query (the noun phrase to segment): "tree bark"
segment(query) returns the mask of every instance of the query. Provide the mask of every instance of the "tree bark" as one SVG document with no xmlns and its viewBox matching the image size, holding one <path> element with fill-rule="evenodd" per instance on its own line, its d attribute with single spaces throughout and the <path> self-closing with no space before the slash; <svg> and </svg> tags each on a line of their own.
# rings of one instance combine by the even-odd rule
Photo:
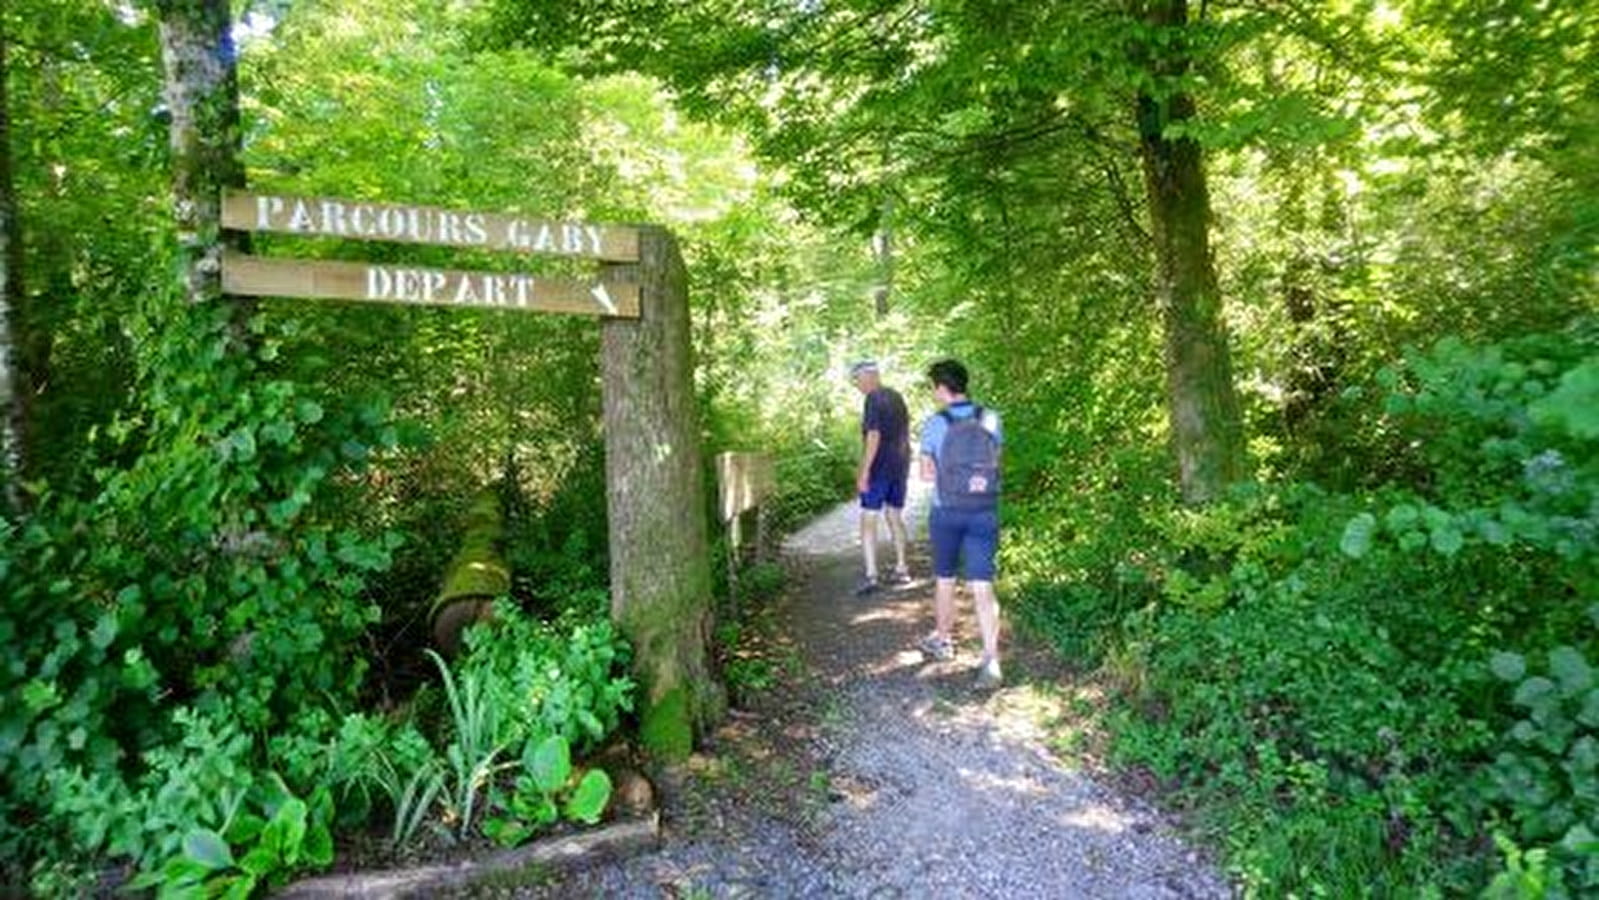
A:
<svg viewBox="0 0 1599 900">
<path fill-rule="evenodd" d="M 224 187 L 243 187 L 245 177 L 239 158 L 240 138 L 236 49 L 233 41 L 228 0 L 159 0 L 160 36 L 165 73 L 165 96 L 170 115 L 170 140 L 174 210 L 183 262 L 183 289 L 188 300 L 195 304 L 212 302 L 221 298 L 221 259 L 223 244 L 221 225 L 221 192 Z M 240 302 L 231 315 L 233 337 L 242 343 L 250 308 Z"/>
<path fill-rule="evenodd" d="M 602 382 L 605 437 L 612 615 L 635 649 L 634 669 L 643 693 L 642 732 L 645 745 L 664 759 L 682 758 L 692 750 L 694 738 L 719 719 L 726 701 L 720 683 L 713 677 L 707 654 L 712 618 L 712 590 L 699 419 L 695 392 L 685 269 L 674 238 L 662 228 L 641 228 L 640 263 L 605 266 L 607 279 L 642 285 L 640 320 L 607 319 L 602 328 Z"/>
<path fill-rule="evenodd" d="M 873 237 L 873 248 L 877 269 L 878 281 L 872 292 L 876 317 L 881 318 L 888 316 L 894 283 L 895 269 L 894 222 L 895 201 L 892 194 L 888 194 L 881 203 L 879 225 Z"/>
<path fill-rule="evenodd" d="M 16 322 L 22 313 L 21 254 L 22 243 L 17 227 L 15 194 L 10 149 L 9 99 L 6 93 L 7 71 L 6 57 L 7 37 L 4 31 L 4 21 L 0 18 L 0 500 L 8 516 L 15 517 L 22 512 L 23 495 L 20 484 L 24 472 L 29 382 L 22 367 Z"/>
<path fill-rule="evenodd" d="M 1170 427 L 1184 501 L 1199 505 L 1217 497 L 1228 484 L 1246 472 L 1240 403 L 1233 384 L 1227 332 L 1221 315 L 1222 301 L 1208 238 L 1210 212 L 1201 148 L 1193 138 L 1168 135 L 1169 127 L 1192 119 L 1195 110 L 1192 98 L 1176 85 L 1189 68 L 1189 57 L 1179 40 L 1146 51 L 1141 62 L 1153 77 L 1154 90 L 1141 91 L 1135 102 L 1142 161 L 1151 215 L 1151 233 L 1157 256 L 1156 299 L 1163 323 Z M 1188 24 L 1186 0 L 1153 0 L 1136 6 L 1145 22 L 1161 30 L 1180 29 Z"/>
</svg>

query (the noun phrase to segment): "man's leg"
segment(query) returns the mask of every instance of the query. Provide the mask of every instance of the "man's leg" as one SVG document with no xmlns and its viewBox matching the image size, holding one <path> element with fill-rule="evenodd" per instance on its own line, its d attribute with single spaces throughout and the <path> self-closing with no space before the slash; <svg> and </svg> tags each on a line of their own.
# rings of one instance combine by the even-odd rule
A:
<svg viewBox="0 0 1599 900">
<path fill-rule="evenodd" d="M 999 606 L 992 581 L 972 581 L 970 585 L 973 595 L 984 651 L 984 659 L 999 661 Z"/>
<path fill-rule="evenodd" d="M 931 513 L 929 521 L 929 532 L 935 579 L 934 609 L 935 617 L 935 629 L 920 645 L 923 652 L 934 659 L 945 660 L 954 657 L 952 638 L 955 614 L 955 577 L 958 566 L 960 547 L 960 533 L 957 522 L 948 521 L 936 507 Z"/>
<path fill-rule="evenodd" d="M 972 593 L 984 650 L 982 666 L 978 674 L 979 686 L 996 687 L 1001 681 L 999 645 L 1000 610 L 993 582 L 996 572 L 998 537 L 997 513 L 992 512 L 972 514 L 963 539 L 963 552 L 968 580 Z"/>
<path fill-rule="evenodd" d="M 877 521 L 884 505 L 885 485 L 881 479 L 873 479 L 868 482 L 867 492 L 860 494 L 860 534 L 864 563 L 864 577 L 855 592 L 861 596 L 876 590 L 878 573 L 877 556 Z"/>
<path fill-rule="evenodd" d="M 878 574 L 877 557 L 877 521 L 879 514 L 877 510 L 867 508 L 863 506 L 860 512 L 860 536 L 864 558 L 865 576 L 867 580 L 875 580 Z"/>
<path fill-rule="evenodd" d="M 886 506 L 884 515 L 891 537 L 894 549 L 896 562 L 895 573 L 902 575 L 908 575 L 907 551 L 908 537 L 902 509 L 894 506 Z"/>
<path fill-rule="evenodd" d="M 935 582 L 935 634 L 947 641 L 951 641 L 955 617 L 955 577 L 938 577 Z"/>
</svg>

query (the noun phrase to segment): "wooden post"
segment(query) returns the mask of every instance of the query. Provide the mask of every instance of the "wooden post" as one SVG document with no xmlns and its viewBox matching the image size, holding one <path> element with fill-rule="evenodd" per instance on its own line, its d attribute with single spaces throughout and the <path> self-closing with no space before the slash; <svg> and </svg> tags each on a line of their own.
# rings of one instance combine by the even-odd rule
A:
<svg viewBox="0 0 1599 900">
<path fill-rule="evenodd" d="M 767 511 L 768 506 L 764 499 L 755 509 L 756 522 L 754 545 L 755 562 L 764 564 L 768 559 L 768 545 L 769 541 Z"/>
<path fill-rule="evenodd" d="M 606 461 L 612 616 L 635 647 L 634 671 L 642 687 L 642 737 L 647 748 L 666 759 L 679 759 L 691 752 L 694 738 L 719 719 L 725 707 L 725 691 L 712 674 L 708 659 L 712 611 L 712 586 L 701 458 L 700 425 L 695 392 L 685 269 L 674 238 L 662 228 L 641 228 L 639 263 L 605 265 L 605 280 L 640 284 L 640 320 L 604 320 L 601 359 Z"/>
<path fill-rule="evenodd" d="M 742 537 L 741 532 L 741 515 L 736 513 L 728 523 L 727 546 L 728 613 L 735 621 L 739 614 L 738 587 L 738 572 L 741 562 L 740 546 Z"/>
</svg>

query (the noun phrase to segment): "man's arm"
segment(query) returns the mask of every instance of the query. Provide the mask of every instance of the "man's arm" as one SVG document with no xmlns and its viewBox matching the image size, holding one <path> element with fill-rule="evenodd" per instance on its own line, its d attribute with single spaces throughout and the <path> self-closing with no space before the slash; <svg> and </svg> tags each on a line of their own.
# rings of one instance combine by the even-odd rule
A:
<svg viewBox="0 0 1599 900">
<path fill-rule="evenodd" d="M 880 448 L 881 440 L 881 432 L 875 429 L 866 431 L 863 451 L 857 477 L 857 484 L 858 492 L 863 494 L 867 492 L 869 485 L 869 478 L 872 465 Z"/>
<path fill-rule="evenodd" d="M 936 466 L 934 458 L 930 455 L 924 453 L 920 458 L 920 475 L 922 480 L 928 482 L 936 481 Z"/>
</svg>

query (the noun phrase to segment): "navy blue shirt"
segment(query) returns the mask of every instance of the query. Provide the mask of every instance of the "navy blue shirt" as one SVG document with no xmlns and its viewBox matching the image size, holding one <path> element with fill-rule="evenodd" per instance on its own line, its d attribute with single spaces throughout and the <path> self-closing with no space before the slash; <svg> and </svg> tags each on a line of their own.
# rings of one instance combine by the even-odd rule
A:
<svg viewBox="0 0 1599 900">
<path fill-rule="evenodd" d="M 885 474 L 902 475 L 908 470 L 910 459 L 909 426 L 907 408 L 900 394 L 889 387 L 880 387 L 865 396 L 862 419 L 862 435 L 874 430 L 880 432 L 879 448 L 871 466 L 871 474 Z"/>
</svg>

